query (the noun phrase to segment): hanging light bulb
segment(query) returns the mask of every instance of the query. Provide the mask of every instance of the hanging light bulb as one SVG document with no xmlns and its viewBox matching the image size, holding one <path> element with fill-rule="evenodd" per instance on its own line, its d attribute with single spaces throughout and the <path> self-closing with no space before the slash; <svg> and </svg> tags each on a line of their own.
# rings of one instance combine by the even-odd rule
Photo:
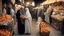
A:
<svg viewBox="0 0 64 36">
<path fill-rule="evenodd" d="M 35 2 L 32 2 L 32 6 L 35 6 Z"/>
<path fill-rule="evenodd" d="M 30 4 L 30 2 L 26 2 L 26 6 L 29 6 Z"/>
</svg>

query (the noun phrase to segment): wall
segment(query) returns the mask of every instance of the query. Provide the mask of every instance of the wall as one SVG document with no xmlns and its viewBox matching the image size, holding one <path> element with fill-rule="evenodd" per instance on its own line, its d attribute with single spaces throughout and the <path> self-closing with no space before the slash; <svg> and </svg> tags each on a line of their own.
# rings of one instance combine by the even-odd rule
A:
<svg viewBox="0 0 64 36">
<path fill-rule="evenodd" d="M 0 0 L 0 12 L 2 12 L 2 0 Z"/>
</svg>

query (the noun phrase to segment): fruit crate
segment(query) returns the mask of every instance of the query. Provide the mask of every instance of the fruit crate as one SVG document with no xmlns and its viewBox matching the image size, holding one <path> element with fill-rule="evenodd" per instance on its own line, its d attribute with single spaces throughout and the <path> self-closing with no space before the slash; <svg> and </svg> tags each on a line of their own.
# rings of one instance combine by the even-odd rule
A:
<svg viewBox="0 0 64 36">
<path fill-rule="evenodd" d="M 40 32 L 40 36 L 49 36 L 50 32 Z"/>
<path fill-rule="evenodd" d="M 13 22 L 14 24 L 13 20 L 9 20 L 8 22 L 0 22 L 0 29 L 4 29 L 13 28 L 13 24 L 14 26 Z"/>
<path fill-rule="evenodd" d="M 0 21 L 0 26 L 4 26 L 2 25 L 7 26 L 12 23 L 14 23 L 12 21 L 14 20 L 12 19 L 13 20 L 9 20 L 1 22 Z"/>
<path fill-rule="evenodd" d="M 47 26 L 41 27 L 41 23 L 39 26 L 39 30 L 40 36 L 49 36 L 50 35 L 50 31 L 48 32 L 41 32 L 41 29 L 44 28 L 46 27 L 47 29 Z M 45 29 L 43 29 L 43 30 L 44 30 Z"/>
</svg>

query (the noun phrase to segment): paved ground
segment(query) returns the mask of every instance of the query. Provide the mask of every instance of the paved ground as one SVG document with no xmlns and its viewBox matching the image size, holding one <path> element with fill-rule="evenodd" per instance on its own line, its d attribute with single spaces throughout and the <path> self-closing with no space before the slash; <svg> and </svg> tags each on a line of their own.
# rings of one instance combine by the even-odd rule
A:
<svg viewBox="0 0 64 36">
<path fill-rule="evenodd" d="M 37 22 L 33 20 L 32 28 L 31 32 L 32 30 L 31 35 L 19 35 L 17 34 L 13 36 L 40 36 L 38 30 L 39 32 L 38 26 L 39 25 L 35 23 Z M 57 30 L 52 27 L 51 25 L 47 24 L 48 28 L 52 31 L 51 32 L 49 36 L 62 36 L 60 31 Z"/>
<path fill-rule="evenodd" d="M 51 32 L 49 36 L 62 36 L 61 32 L 52 27 L 51 25 L 47 24 L 48 28 L 52 31 Z"/>
</svg>

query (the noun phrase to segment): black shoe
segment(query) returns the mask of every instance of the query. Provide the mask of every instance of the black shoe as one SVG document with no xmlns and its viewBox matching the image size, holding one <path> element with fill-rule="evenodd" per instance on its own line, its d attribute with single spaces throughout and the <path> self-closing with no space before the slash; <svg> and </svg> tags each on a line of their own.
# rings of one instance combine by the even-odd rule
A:
<svg viewBox="0 0 64 36">
<path fill-rule="evenodd" d="M 24 35 L 24 33 L 19 33 L 19 35 Z"/>
<path fill-rule="evenodd" d="M 25 33 L 25 35 L 30 35 L 30 33 Z"/>
</svg>

